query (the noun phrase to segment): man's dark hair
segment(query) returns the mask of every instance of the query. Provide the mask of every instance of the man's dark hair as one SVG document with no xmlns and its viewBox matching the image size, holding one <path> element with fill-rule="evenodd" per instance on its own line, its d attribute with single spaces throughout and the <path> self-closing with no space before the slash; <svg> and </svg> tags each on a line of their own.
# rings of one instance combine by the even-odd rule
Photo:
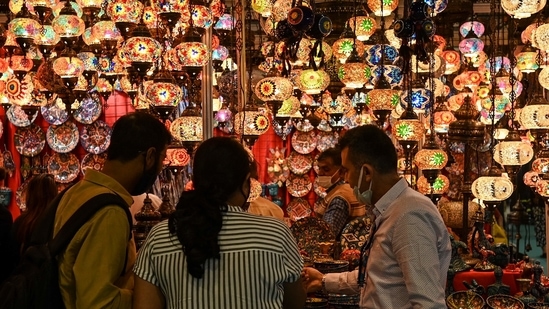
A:
<svg viewBox="0 0 549 309">
<path fill-rule="evenodd" d="M 364 164 L 371 164 L 380 174 L 387 174 L 397 171 L 397 157 L 396 148 L 387 134 L 375 125 L 364 125 L 352 129 L 346 132 L 339 140 L 339 146 L 342 150 L 348 147 L 348 153 L 349 159 L 357 169 Z"/>
<path fill-rule="evenodd" d="M 111 137 L 111 141 L 107 151 L 107 160 L 118 160 L 124 162 L 131 160 L 138 156 L 141 152 L 146 151 L 153 146 L 157 151 L 157 156 L 170 143 L 171 135 L 164 125 L 157 118 L 147 113 L 141 112 L 137 112 L 124 115 L 117 120 L 114 125 Z"/>
<path fill-rule="evenodd" d="M 341 154 L 341 149 L 338 147 L 333 147 L 335 148 L 330 148 L 320 153 L 317 159 L 317 161 L 324 161 L 330 158 L 335 166 L 340 166 L 342 165 Z"/>
</svg>

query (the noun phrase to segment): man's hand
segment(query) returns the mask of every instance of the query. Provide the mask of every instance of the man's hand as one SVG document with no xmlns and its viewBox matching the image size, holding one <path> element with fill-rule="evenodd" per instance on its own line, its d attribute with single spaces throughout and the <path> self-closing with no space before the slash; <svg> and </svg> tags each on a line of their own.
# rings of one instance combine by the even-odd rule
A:
<svg viewBox="0 0 549 309">
<path fill-rule="evenodd" d="M 315 269 L 310 267 L 304 267 L 303 271 L 302 272 L 302 277 L 305 290 L 309 293 L 318 291 L 322 289 L 322 279 L 324 275 L 322 273 Z"/>
</svg>

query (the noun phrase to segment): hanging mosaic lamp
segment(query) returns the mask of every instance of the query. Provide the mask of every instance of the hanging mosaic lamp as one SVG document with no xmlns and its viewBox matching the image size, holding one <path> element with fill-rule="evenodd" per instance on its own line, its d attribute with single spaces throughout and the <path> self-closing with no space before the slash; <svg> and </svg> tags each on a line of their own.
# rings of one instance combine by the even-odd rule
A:
<svg viewBox="0 0 549 309">
<path fill-rule="evenodd" d="M 536 71 L 540 67 L 537 63 L 538 50 L 532 47 L 530 43 L 517 55 L 517 67 L 521 72 L 526 73 L 531 73 Z"/>
<path fill-rule="evenodd" d="M 360 41 L 365 41 L 369 39 L 375 32 L 377 27 L 375 19 L 368 16 L 362 16 L 358 16 L 352 17 L 348 20 L 349 27 L 356 33 L 356 39 Z"/>
<path fill-rule="evenodd" d="M 385 0 L 381 1 L 377 0 L 367 0 L 367 4 L 371 11 L 377 16 L 389 16 L 398 6 L 399 1 L 397 0 Z"/>
<path fill-rule="evenodd" d="M 279 76 L 278 71 L 272 69 L 267 77 L 260 80 L 256 85 L 254 89 L 254 92 L 259 99 L 267 104 L 270 108 L 273 114 L 277 114 L 276 113 L 282 105 L 283 101 L 287 99 L 292 95 L 293 91 L 293 84 L 289 79 Z"/>
<path fill-rule="evenodd" d="M 37 37 L 41 30 L 41 26 L 39 22 L 35 16 L 31 14 L 26 5 L 24 5 L 20 11 L 16 14 L 15 18 L 8 23 L 8 30 L 13 33 L 16 41 L 23 51 L 26 54 L 34 42 L 34 39 Z"/>
<path fill-rule="evenodd" d="M 85 24 L 83 20 L 78 16 L 76 11 L 68 0 L 64 5 L 60 11 L 58 16 L 53 19 L 52 24 L 53 29 L 58 36 L 60 37 L 64 44 L 70 48 L 74 46 L 78 40 L 78 37 L 82 35 L 85 30 Z"/>
<path fill-rule="evenodd" d="M 537 13 L 543 9 L 546 4 L 546 0 L 523 0 L 519 1 L 513 0 L 501 0 L 501 6 L 505 12 L 515 19 L 527 18 Z"/>
</svg>

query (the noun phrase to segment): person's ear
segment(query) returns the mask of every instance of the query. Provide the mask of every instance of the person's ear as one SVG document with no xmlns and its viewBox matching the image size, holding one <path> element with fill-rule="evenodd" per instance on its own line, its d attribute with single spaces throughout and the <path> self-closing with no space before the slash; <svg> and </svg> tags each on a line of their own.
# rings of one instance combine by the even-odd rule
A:
<svg viewBox="0 0 549 309">
<path fill-rule="evenodd" d="M 146 152 L 146 161 L 145 159 L 146 165 L 146 169 L 148 169 L 153 168 L 156 163 L 157 153 L 155 148 L 154 147 L 150 147 Z"/>
</svg>

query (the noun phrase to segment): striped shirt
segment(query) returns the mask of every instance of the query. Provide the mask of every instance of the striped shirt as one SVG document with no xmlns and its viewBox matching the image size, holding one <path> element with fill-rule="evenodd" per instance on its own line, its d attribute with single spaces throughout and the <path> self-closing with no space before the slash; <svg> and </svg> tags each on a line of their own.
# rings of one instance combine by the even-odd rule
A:
<svg viewBox="0 0 549 309">
<path fill-rule="evenodd" d="M 296 243 L 287 226 L 279 220 L 246 213 L 239 207 L 229 206 L 227 212 L 223 214 L 223 223 L 218 240 L 220 247 L 220 259 L 208 259 L 204 265 L 205 272 L 202 279 L 197 279 L 188 274 L 185 256 L 176 235 L 170 234 L 167 220 L 160 223 L 152 229 L 138 255 L 134 270 L 137 276 L 160 288 L 166 299 L 167 308 L 220 309 L 230 308 L 234 309 L 245 308 L 282 308 L 284 288 L 283 283 L 297 281 L 301 274 L 303 264 Z"/>
</svg>

